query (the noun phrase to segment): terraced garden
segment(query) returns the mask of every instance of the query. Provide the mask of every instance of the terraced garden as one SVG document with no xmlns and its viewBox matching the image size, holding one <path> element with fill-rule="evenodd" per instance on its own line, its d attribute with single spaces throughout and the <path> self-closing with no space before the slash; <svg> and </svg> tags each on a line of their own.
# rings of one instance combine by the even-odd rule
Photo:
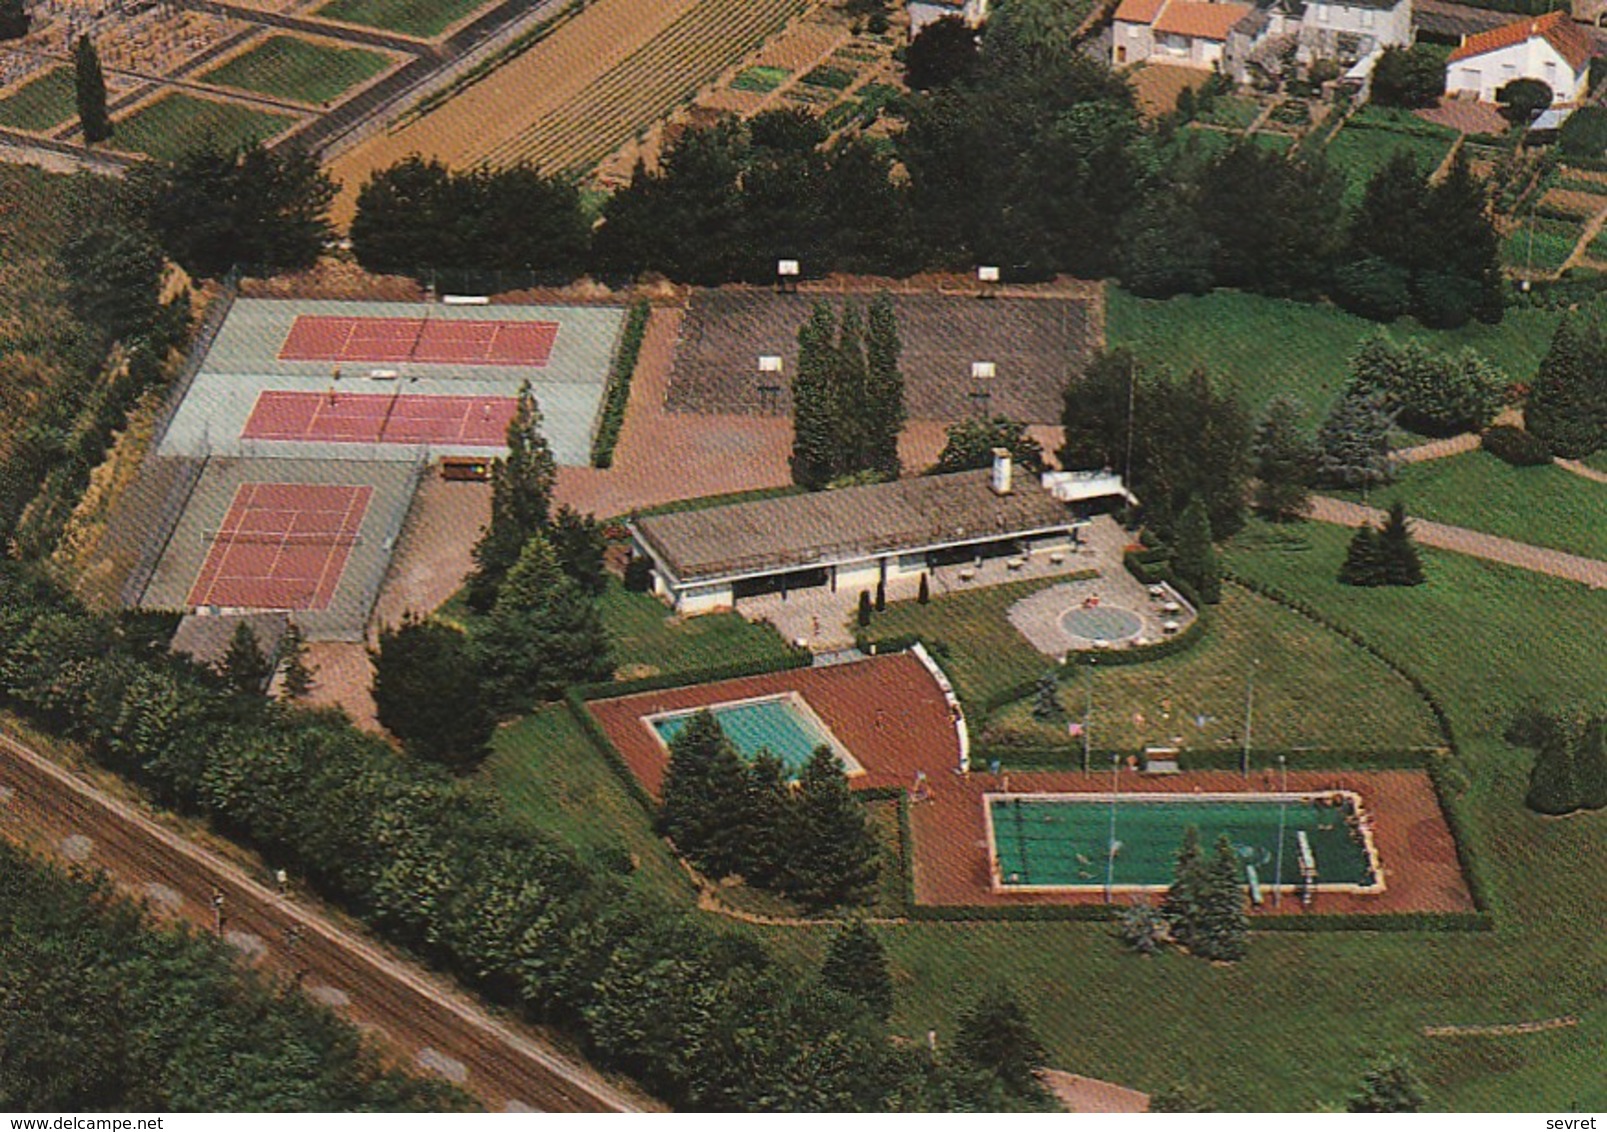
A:
<svg viewBox="0 0 1607 1132">
<path fill-rule="evenodd" d="M 1345 199 L 1348 206 L 1359 202 L 1370 179 L 1400 150 L 1410 152 L 1421 171 L 1432 172 L 1445 157 L 1455 137 L 1454 132 L 1419 122 L 1426 130 L 1406 130 L 1352 121 L 1345 125 L 1328 143 L 1324 151 L 1328 160 L 1345 173 L 1347 183 Z"/>
<path fill-rule="evenodd" d="M 43 131 L 61 125 L 76 115 L 74 81 L 71 68 L 58 66 L 31 80 L 0 102 L 0 126 L 33 131 Z"/>
<path fill-rule="evenodd" d="M 423 38 L 433 38 L 451 26 L 487 4 L 487 0 L 333 0 L 313 11 L 314 16 L 334 21 L 378 28 Z"/>
<path fill-rule="evenodd" d="M 392 60 L 376 51 L 328 46 L 290 35 L 272 35 L 247 51 L 202 74 L 199 81 L 311 104 L 331 102 L 353 87 L 387 70 Z"/>
</svg>

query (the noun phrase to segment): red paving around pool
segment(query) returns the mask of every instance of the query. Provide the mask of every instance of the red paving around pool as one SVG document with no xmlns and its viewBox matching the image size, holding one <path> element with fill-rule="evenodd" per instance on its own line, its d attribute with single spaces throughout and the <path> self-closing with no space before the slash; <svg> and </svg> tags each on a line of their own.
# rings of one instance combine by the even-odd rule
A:
<svg viewBox="0 0 1607 1132">
<path fill-rule="evenodd" d="M 668 754 L 644 716 L 789 691 L 798 693 L 867 771 L 850 781 L 856 789 L 913 786 L 917 774 L 924 771 L 930 798 L 911 804 L 912 863 L 917 904 L 1006 907 L 1010 905 L 1100 903 L 1103 893 L 1006 893 L 993 890 L 983 811 L 983 795 L 990 792 L 1108 792 L 1110 774 L 1009 773 L 1003 781 L 989 774 L 958 775 L 959 743 L 943 693 L 923 665 L 908 653 L 819 668 L 801 669 L 589 702 L 588 708 L 635 775 L 656 798 L 661 789 Z M 1373 835 L 1385 879 L 1385 892 L 1369 895 L 1321 894 L 1313 910 L 1320 913 L 1475 910 L 1429 775 L 1421 771 L 1290 771 L 1287 784 L 1292 791 L 1356 790 L 1373 822 Z M 1264 792 L 1274 788 L 1259 772 L 1248 780 L 1231 772 L 1191 772 L 1167 777 L 1121 772 L 1122 792 Z M 1283 913 L 1300 912 L 1299 901 L 1285 899 Z M 1274 914 L 1269 906 L 1255 914 Z"/>
<path fill-rule="evenodd" d="M 327 608 L 339 583 L 373 493 L 368 485 L 282 484 L 245 483 L 239 487 L 189 595 L 188 605 L 265 609 L 316 610 Z"/>
<path fill-rule="evenodd" d="M 561 325 L 553 322 L 299 315 L 279 351 L 279 360 L 384 363 L 414 363 L 545 367 L 550 357 Z"/>
<path fill-rule="evenodd" d="M 392 394 L 355 394 L 333 390 L 326 392 L 265 391 L 260 394 L 242 432 L 243 440 L 314 441 L 334 443 L 451 444 L 501 446 L 518 405 L 515 398 Z"/>
</svg>

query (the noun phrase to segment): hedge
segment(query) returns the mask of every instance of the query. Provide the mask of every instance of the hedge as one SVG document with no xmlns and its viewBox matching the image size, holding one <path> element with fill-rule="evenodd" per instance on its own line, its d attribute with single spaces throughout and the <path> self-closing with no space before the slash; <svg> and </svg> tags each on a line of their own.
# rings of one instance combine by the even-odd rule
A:
<svg viewBox="0 0 1607 1132">
<path fill-rule="evenodd" d="M 1423 749 L 1403 748 L 1363 751 L 1340 748 L 1293 749 L 1263 748 L 1252 750 L 1252 757 L 1264 771 L 1282 754 L 1293 768 L 1308 770 L 1402 769 L 1424 770 L 1431 753 Z M 1079 769 L 1081 762 L 1081 746 L 1072 743 L 1060 744 L 1035 743 L 1018 746 L 985 742 L 972 745 L 973 766 L 985 765 L 996 759 L 1013 770 Z M 1240 770 L 1243 749 L 1197 749 L 1184 747 L 1177 758 L 1182 771 L 1216 770 Z M 1111 756 L 1140 755 L 1141 751 L 1094 748 L 1090 752 L 1090 766 L 1096 770 L 1109 765 Z"/>
<path fill-rule="evenodd" d="M 1056 904 L 992 905 L 915 905 L 911 909 L 909 918 L 914 921 L 959 922 L 998 921 L 1108 921 L 1117 919 L 1121 911 L 1120 906 L 1099 904 L 1062 905 Z"/>
<path fill-rule="evenodd" d="M 631 384 L 651 311 L 650 303 L 640 299 L 630 310 L 622 337 L 620 348 L 608 378 L 602 415 L 592 444 L 591 461 L 594 468 L 604 469 L 611 467 L 614 453 L 625 415 Z"/>
<path fill-rule="evenodd" d="M 1312 913 L 1259 917 L 1251 914 L 1251 931 L 1309 932 L 1326 931 L 1491 931 L 1494 927 L 1493 918 L 1486 912 L 1417 912 L 1413 913 L 1346 913 L 1332 914 Z"/>
<path fill-rule="evenodd" d="M 765 660 L 742 662 L 708 668 L 667 673 L 631 680 L 593 683 L 574 686 L 569 691 L 583 701 L 619 697 L 664 689 L 705 684 L 807 667 L 813 663 L 813 654 L 806 649 L 790 647 L 785 655 Z"/>
</svg>

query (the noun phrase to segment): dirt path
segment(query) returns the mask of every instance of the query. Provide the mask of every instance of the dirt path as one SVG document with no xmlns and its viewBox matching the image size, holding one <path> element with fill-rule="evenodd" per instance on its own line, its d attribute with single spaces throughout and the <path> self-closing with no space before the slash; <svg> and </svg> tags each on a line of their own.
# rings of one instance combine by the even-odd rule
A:
<svg viewBox="0 0 1607 1132">
<path fill-rule="evenodd" d="M 1147 1094 L 1115 1084 L 1053 1069 L 1043 1071 L 1041 1079 L 1069 1113 L 1140 1113 L 1149 1111 L 1150 1098 Z"/>
<path fill-rule="evenodd" d="M 1553 462 L 1564 470 L 1588 480 L 1598 483 L 1607 484 L 1607 473 L 1596 469 L 1579 461 L 1557 458 Z"/>
<path fill-rule="evenodd" d="M 493 1017 L 465 995 L 414 964 L 396 958 L 298 902 L 280 897 L 236 864 L 158 824 L 4 734 L 0 739 L 0 833 L 62 859 L 106 870 L 119 887 L 148 902 L 157 915 L 184 919 L 205 931 L 214 931 L 213 893 L 224 895 L 223 936 L 241 952 L 244 961 L 299 981 L 305 991 L 369 1033 L 411 1070 L 435 1073 L 465 1088 L 493 1111 L 633 1111 L 648 1105 L 608 1083 L 587 1067 L 561 1056 L 532 1033 Z M 293 925 L 301 933 L 293 943 L 286 931 Z"/>
<path fill-rule="evenodd" d="M 1455 436 L 1412 447 L 1394 450 L 1391 455 L 1398 463 L 1407 464 L 1449 457 L 1477 449 L 1480 445 L 1480 436 L 1475 433 L 1464 433 Z"/>
<path fill-rule="evenodd" d="M 1414 536 L 1422 544 L 1580 583 L 1594 589 L 1607 588 L 1607 561 L 1585 557 L 1515 541 L 1468 529 L 1414 518 L 1410 523 Z M 1327 497 L 1314 497 L 1312 517 L 1320 521 L 1354 527 L 1366 523 L 1381 524 L 1386 516 L 1382 510 Z"/>
</svg>

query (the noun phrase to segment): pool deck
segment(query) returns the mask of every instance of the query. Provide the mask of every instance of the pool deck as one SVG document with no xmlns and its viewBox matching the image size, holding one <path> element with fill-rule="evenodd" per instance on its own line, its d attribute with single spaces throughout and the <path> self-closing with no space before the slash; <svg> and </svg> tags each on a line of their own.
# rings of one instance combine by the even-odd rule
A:
<svg viewBox="0 0 1607 1132">
<path fill-rule="evenodd" d="M 1369 816 L 1386 888 L 1377 894 L 1321 893 L 1311 909 L 1315 913 L 1442 911 L 1475 911 L 1457 860 L 1455 846 L 1425 771 L 1325 771 L 1289 772 L 1287 785 L 1292 792 L 1350 790 L 1358 793 Z M 929 905 L 989 906 L 1103 904 L 1104 891 L 1000 892 L 992 884 L 983 796 L 992 793 L 1110 793 L 1110 773 L 1011 773 L 998 777 L 984 773 L 935 781 L 930 800 L 912 805 L 913 864 L 916 902 Z M 1148 775 L 1122 770 L 1120 792 L 1176 795 L 1266 793 L 1276 788 L 1260 771 L 1247 780 L 1233 772 L 1192 772 L 1175 775 Z M 1285 895 L 1280 913 L 1301 912 L 1299 900 Z M 1281 914 L 1268 903 L 1252 915 Z M 1134 897 L 1118 893 L 1116 903 L 1131 903 Z"/>
</svg>

